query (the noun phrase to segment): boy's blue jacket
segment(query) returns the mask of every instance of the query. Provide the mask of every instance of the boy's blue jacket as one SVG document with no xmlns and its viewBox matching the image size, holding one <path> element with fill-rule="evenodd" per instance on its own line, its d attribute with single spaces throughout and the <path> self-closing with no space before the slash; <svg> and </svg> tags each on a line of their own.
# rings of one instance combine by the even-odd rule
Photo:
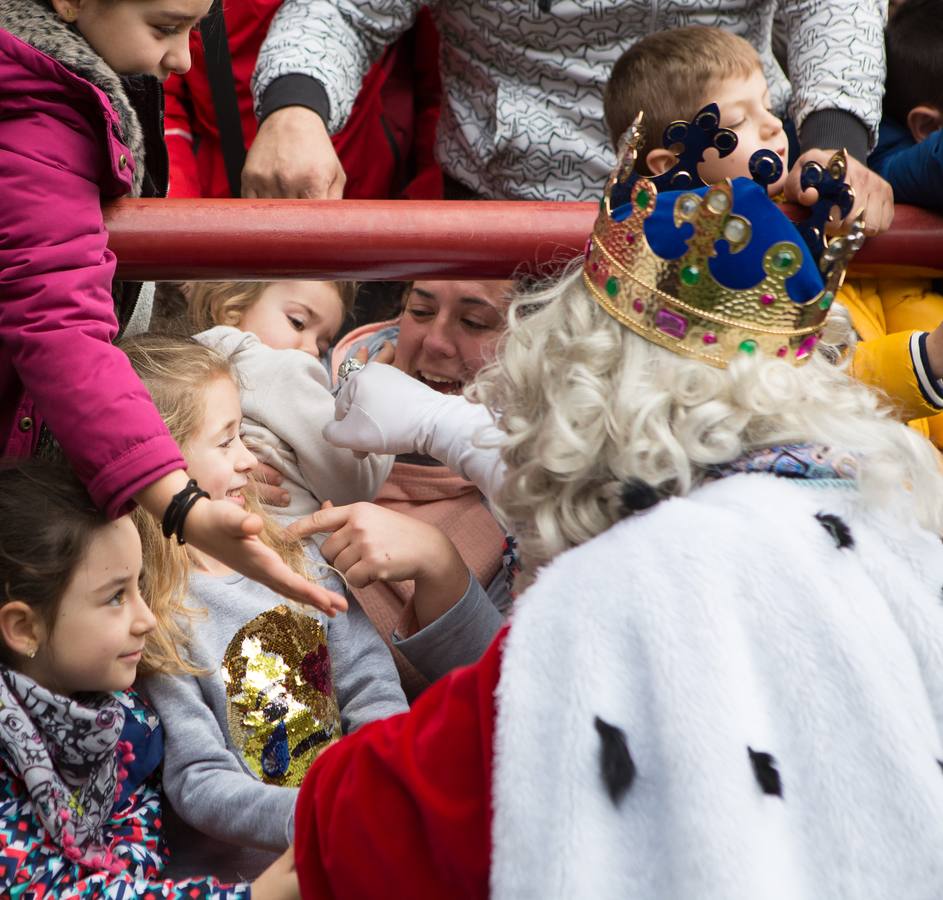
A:
<svg viewBox="0 0 943 900">
<path fill-rule="evenodd" d="M 920 206 L 943 212 L 943 130 L 938 130 L 919 143 L 915 141 L 906 127 L 886 115 L 881 121 L 878 143 L 868 159 L 869 166 L 892 185 L 895 202 Z"/>
</svg>

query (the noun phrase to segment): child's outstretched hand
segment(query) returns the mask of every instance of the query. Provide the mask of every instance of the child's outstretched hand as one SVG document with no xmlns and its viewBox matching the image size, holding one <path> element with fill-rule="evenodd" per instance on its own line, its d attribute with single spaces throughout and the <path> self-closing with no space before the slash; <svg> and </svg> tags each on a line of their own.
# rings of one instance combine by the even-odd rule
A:
<svg viewBox="0 0 943 900">
<path fill-rule="evenodd" d="M 342 573 L 352 587 L 362 588 L 376 581 L 415 581 L 414 606 L 420 628 L 442 615 L 463 596 L 469 585 L 469 571 L 454 545 L 438 527 L 365 501 L 336 508 L 326 500 L 321 510 L 292 524 L 287 531 L 299 538 L 318 533 L 331 533 L 320 548 L 325 559 Z"/>
<path fill-rule="evenodd" d="M 300 889 L 294 862 L 294 850 L 291 845 L 287 850 L 260 875 L 251 885 L 252 900 L 300 900 Z"/>
<path fill-rule="evenodd" d="M 259 516 L 245 513 L 240 507 L 226 501 L 201 499 L 191 509 L 184 526 L 184 538 L 197 549 L 285 597 L 315 606 L 330 615 L 347 609 L 346 599 L 290 570 L 274 550 L 262 543 L 257 536 L 261 531 L 263 522 Z"/>
<path fill-rule="evenodd" d="M 330 615 L 347 609 L 346 599 L 294 573 L 275 552 L 257 539 L 264 523 L 258 515 L 250 514 L 230 501 L 199 498 L 186 516 L 183 528 L 184 539 L 194 547 L 249 578 L 260 583 L 287 598 L 313 605 Z M 179 469 L 163 476 L 137 493 L 134 499 L 160 522 L 171 499 L 187 484 L 188 474 Z"/>
</svg>

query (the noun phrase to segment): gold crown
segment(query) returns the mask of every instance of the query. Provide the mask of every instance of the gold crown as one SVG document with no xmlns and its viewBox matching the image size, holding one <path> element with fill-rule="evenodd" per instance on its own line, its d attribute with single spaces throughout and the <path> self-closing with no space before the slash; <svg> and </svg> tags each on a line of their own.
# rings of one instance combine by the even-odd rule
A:
<svg viewBox="0 0 943 900">
<path fill-rule="evenodd" d="M 833 240 L 821 254 L 820 266 L 825 276 L 821 290 L 804 302 L 797 302 L 788 295 L 786 281 L 799 271 L 805 260 L 797 231 L 795 240 L 778 240 L 767 247 L 762 259 L 763 279 L 755 285 L 738 289 L 719 283 L 712 274 L 708 262 L 717 255 L 716 243 L 723 239 L 734 256 L 749 245 L 754 232 L 751 222 L 733 212 L 735 187 L 726 181 L 710 187 L 704 195 L 688 192 L 673 195 L 673 221 L 675 229 L 689 222 L 694 231 L 681 258 L 664 260 L 651 249 L 643 225 L 655 210 L 658 193 L 653 180 L 634 174 L 636 151 L 641 139 L 641 114 L 620 141 L 619 160 L 608 180 L 592 236 L 587 243 L 583 280 L 598 303 L 612 316 L 644 338 L 675 352 L 723 368 L 740 353 L 763 353 L 799 365 L 807 361 L 820 336 L 827 313 L 844 278 L 848 262 L 863 240 L 863 223 L 858 219 L 849 235 Z M 619 222 L 612 218 L 612 191 L 630 182 L 631 214 Z M 846 164 L 844 153 L 837 153 L 828 164 L 830 176 L 842 180 Z M 783 216 L 770 200 L 769 215 Z"/>
</svg>

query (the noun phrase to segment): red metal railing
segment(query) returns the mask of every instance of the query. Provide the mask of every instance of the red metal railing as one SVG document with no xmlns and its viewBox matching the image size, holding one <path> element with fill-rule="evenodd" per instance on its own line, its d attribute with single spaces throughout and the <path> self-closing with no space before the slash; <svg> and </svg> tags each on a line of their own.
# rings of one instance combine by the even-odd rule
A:
<svg viewBox="0 0 943 900">
<path fill-rule="evenodd" d="M 120 200 L 105 209 L 110 248 L 117 254 L 121 278 L 145 280 L 268 280 L 296 278 L 377 280 L 505 278 L 518 270 L 562 262 L 581 252 L 599 207 L 594 203 L 517 202 L 298 201 L 204 200 Z M 855 271 L 872 272 L 943 275 L 943 217 L 912 207 L 899 206 L 890 232 L 868 241 L 856 259 Z"/>
</svg>

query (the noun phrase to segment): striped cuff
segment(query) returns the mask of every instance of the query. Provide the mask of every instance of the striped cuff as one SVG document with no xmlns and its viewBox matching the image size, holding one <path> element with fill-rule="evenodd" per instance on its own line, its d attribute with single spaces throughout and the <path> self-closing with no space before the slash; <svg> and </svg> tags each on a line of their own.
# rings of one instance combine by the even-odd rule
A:
<svg viewBox="0 0 943 900">
<path fill-rule="evenodd" d="M 926 344 L 928 336 L 928 332 L 914 332 L 911 337 L 909 345 L 912 365 L 922 394 L 927 403 L 938 409 L 943 409 L 943 379 L 934 378 L 927 355 Z"/>
</svg>

